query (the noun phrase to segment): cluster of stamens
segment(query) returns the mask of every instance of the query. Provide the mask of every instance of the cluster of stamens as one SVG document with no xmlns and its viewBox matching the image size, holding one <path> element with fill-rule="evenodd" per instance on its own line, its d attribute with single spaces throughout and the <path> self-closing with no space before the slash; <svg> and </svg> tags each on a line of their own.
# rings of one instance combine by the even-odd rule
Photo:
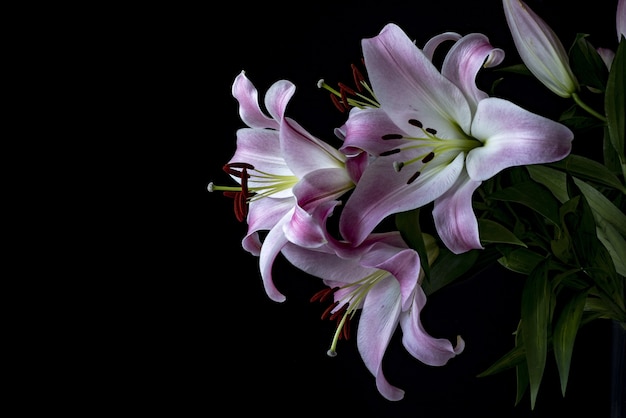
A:
<svg viewBox="0 0 626 418">
<path fill-rule="evenodd" d="M 345 303 L 340 309 L 335 312 L 331 312 L 339 305 L 340 301 L 333 301 L 324 311 L 321 316 L 321 320 L 327 320 L 336 321 L 337 327 L 337 331 L 331 347 L 327 352 L 328 356 L 332 357 L 336 357 L 335 345 L 336 347 L 336 341 L 341 339 L 348 340 L 350 333 L 350 324 L 349 315 L 346 315 L 349 304 Z M 311 297 L 310 302 L 318 302 L 323 303 L 333 296 L 336 291 L 339 290 L 339 286 L 332 288 L 326 288 L 316 293 Z"/>
<path fill-rule="evenodd" d="M 396 172 L 400 172 L 407 165 L 418 162 L 422 163 L 422 169 L 428 163 L 434 159 L 436 154 L 456 149 L 460 152 L 464 151 L 468 151 L 480 145 L 480 142 L 472 138 L 467 137 L 462 139 L 445 139 L 437 137 L 437 130 L 429 127 L 424 128 L 422 122 L 416 119 L 408 119 L 409 124 L 418 128 L 424 133 L 424 137 L 407 137 L 401 134 L 386 134 L 381 137 L 382 140 L 397 140 L 402 139 L 419 142 L 417 144 L 413 143 L 404 148 L 396 148 L 380 153 L 379 156 L 387 156 L 397 154 L 409 148 L 429 148 L 428 152 L 406 161 L 394 161 L 393 166 Z M 417 170 L 407 181 L 407 184 L 412 184 L 420 175 L 422 170 Z"/>
<path fill-rule="evenodd" d="M 230 163 L 223 166 L 223 171 L 230 175 L 232 175 L 241 179 L 240 186 L 238 187 L 215 186 L 211 181 L 208 186 L 208 191 L 211 192 L 218 190 L 223 191 L 224 196 L 234 199 L 234 210 L 236 218 L 239 222 L 243 222 L 246 218 L 248 213 L 248 203 L 250 198 L 253 194 L 248 190 L 248 179 L 251 177 L 247 170 L 255 170 L 253 165 L 246 163 L 236 163 Z"/>
<path fill-rule="evenodd" d="M 348 111 L 353 107 L 363 108 L 380 106 L 376 99 L 372 90 L 367 83 L 366 79 L 356 65 L 352 64 L 351 67 L 355 89 L 343 83 L 338 83 L 338 90 L 331 87 L 322 79 L 318 81 L 318 87 L 326 89 L 330 92 L 330 99 L 337 109 L 342 113 Z"/>
</svg>

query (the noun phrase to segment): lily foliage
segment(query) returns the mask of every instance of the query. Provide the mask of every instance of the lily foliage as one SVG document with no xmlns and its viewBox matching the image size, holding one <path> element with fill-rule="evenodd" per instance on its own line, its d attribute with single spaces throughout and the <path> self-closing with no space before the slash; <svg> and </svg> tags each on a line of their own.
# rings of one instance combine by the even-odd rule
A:
<svg viewBox="0 0 626 418">
<path fill-rule="evenodd" d="M 460 335 L 455 342 L 431 336 L 418 318 L 429 296 L 457 280 L 465 280 L 495 262 L 525 279 L 514 347 L 478 376 L 483 377 L 515 367 L 517 379 L 516 405 L 529 389 L 533 409 L 549 355 L 554 356 L 564 397 L 577 330 L 586 324 L 599 319 L 616 321 L 626 328 L 625 278 L 626 274 L 626 158 L 624 153 L 626 108 L 626 50 L 624 0 L 619 1 L 617 10 L 615 47 L 593 45 L 590 35 L 580 33 L 567 49 L 545 21 L 520 0 L 503 0 L 504 15 L 521 63 L 501 68 L 506 51 L 490 44 L 487 34 L 445 32 L 428 40 L 422 47 L 395 24 L 385 25 L 376 37 L 362 39 L 363 68 L 353 66 L 354 87 L 341 83 L 335 88 L 320 79 L 317 86 L 330 93 L 332 103 L 347 116 L 344 124 L 335 128 L 333 142 L 342 141 L 338 149 L 313 136 L 286 114 L 296 86 L 283 79 L 272 86 L 265 96 L 266 115 L 258 102 L 258 91 L 243 71 L 234 81 L 233 94 L 240 104 L 240 115 L 248 127 L 237 132 L 237 150 L 224 167 L 236 186 L 208 186 L 234 199 L 236 217 L 249 225 L 241 246 L 258 259 L 267 296 L 279 303 L 286 299 L 272 281 L 272 264 L 279 254 L 301 270 L 320 279 L 326 289 L 312 298 L 331 303 L 324 317 L 338 321 L 329 354 L 335 356 L 338 340 L 349 338 L 355 324 L 359 352 L 383 397 L 400 401 L 404 392 L 387 381 L 382 371 L 382 359 L 393 332 L 402 332 L 405 349 L 424 364 L 442 366 L 462 352 L 465 344 Z M 570 105 L 547 117 L 527 110 L 500 92 L 500 82 L 513 83 L 520 77 L 531 77 Z M 593 141 L 593 155 L 577 155 L 577 141 Z M 493 76 L 488 90 L 478 81 L 481 73 Z M 434 52 L 446 48 L 442 63 L 433 61 Z"/>
</svg>

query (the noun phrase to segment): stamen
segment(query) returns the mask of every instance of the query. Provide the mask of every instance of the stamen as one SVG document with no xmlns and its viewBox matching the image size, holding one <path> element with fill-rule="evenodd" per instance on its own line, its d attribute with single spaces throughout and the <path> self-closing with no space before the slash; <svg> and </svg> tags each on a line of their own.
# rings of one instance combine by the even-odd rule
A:
<svg viewBox="0 0 626 418">
<path fill-rule="evenodd" d="M 437 134 L 437 130 L 436 130 L 432 128 L 426 128 L 425 131 L 433 135 L 436 135 Z"/>
<path fill-rule="evenodd" d="M 418 171 L 410 177 L 407 181 L 407 185 L 411 184 L 412 183 L 420 176 L 421 172 L 419 171 Z"/>
<path fill-rule="evenodd" d="M 236 162 L 227 164 L 222 167 L 223 171 L 231 175 L 241 178 L 244 173 L 248 179 L 249 177 L 246 170 L 249 169 L 254 169 L 253 165 L 246 163 Z M 233 168 L 240 168 L 242 171 L 235 170 Z"/>
<path fill-rule="evenodd" d="M 356 95 L 356 93 L 353 89 L 346 85 L 340 82 L 338 84 L 340 91 L 344 91 L 351 95 Z"/>
<path fill-rule="evenodd" d="M 348 308 L 348 304 L 346 302 L 340 309 L 334 313 L 331 314 L 329 318 L 330 320 L 334 320 L 338 319 L 341 320 L 342 315 L 346 312 Z"/>
<path fill-rule="evenodd" d="M 333 288 L 325 288 L 317 292 L 311 297 L 310 302 L 314 302 L 318 301 L 320 302 L 324 302 L 331 296 L 335 293 L 335 291 L 339 289 L 340 288 L 337 287 Z"/>
<path fill-rule="evenodd" d="M 346 341 L 349 340 L 350 330 L 350 325 L 351 321 L 349 320 L 347 320 L 344 324 L 343 328 L 342 329 L 342 335 L 343 337 Z"/>
<path fill-rule="evenodd" d="M 335 95 L 331 93 L 330 96 L 331 100 L 334 105 L 340 112 L 344 113 L 346 110 L 346 109 L 343 104 Z"/>
<path fill-rule="evenodd" d="M 380 153 L 379 156 L 386 156 L 395 154 L 401 152 L 401 150 L 399 149 L 394 149 Z"/>
<path fill-rule="evenodd" d="M 210 182 L 207 187 L 207 189 L 209 192 L 213 192 L 214 190 L 214 183 L 212 182 Z"/>
<path fill-rule="evenodd" d="M 331 314 L 331 312 L 335 307 L 339 305 L 339 301 L 335 301 L 322 313 L 321 318 L 322 319 L 324 320 L 329 318 Z"/>
<path fill-rule="evenodd" d="M 340 84 L 340 87 L 341 101 L 345 109 L 347 110 L 349 109 L 348 102 L 348 98 L 346 93 L 347 93 L 346 89 L 342 88 Z"/>
<path fill-rule="evenodd" d="M 407 122 L 410 124 L 419 128 L 422 128 L 423 126 L 423 125 L 419 120 L 413 119 L 411 119 Z"/>
<path fill-rule="evenodd" d="M 431 151 L 428 155 L 425 156 L 422 160 L 423 163 L 426 163 L 430 161 L 435 157 L 435 153 Z"/>
<path fill-rule="evenodd" d="M 353 72 L 353 78 L 359 92 L 363 92 L 362 84 L 365 80 L 364 76 L 362 74 L 354 64 L 350 64 Z"/>
<path fill-rule="evenodd" d="M 405 136 L 398 134 L 387 134 L 380 137 L 384 140 L 392 140 L 401 139 Z"/>
</svg>

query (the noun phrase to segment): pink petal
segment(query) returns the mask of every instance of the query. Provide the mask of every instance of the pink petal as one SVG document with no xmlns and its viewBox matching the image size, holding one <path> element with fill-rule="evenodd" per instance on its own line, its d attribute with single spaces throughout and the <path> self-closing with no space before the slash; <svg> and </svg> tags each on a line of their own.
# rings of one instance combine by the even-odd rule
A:
<svg viewBox="0 0 626 418">
<path fill-rule="evenodd" d="M 441 73 L 461 89 L 469 103 L 471 108 L 475 110 L 478 102 L 488 96 L 488 94 L 479 89 L 476 84 L 476 77 L 480 69 L 484 66 L 493 66 L 501 63 L 504 58 L 504 51 L 491 45 L 485 35 L 477 33 L 473 33 L 465 36 L 455 43 L 446 56 L 443 63 Z"/>
<path fill-rule="evenodd" d="M 425 128 L 435 128 L 441 137 L 460 138 L 470 129 L 471 113 L 467 102 L 459 88 L 441 74 L 429 59 L 397 25 L 388 23 L 376 37 L 362 40 L 362 45 L 365 62 L 372 87 L 381 106 L 401 129 L 409 133 L 422 134 L 420 130 L 409 124 L 409 120 L 416 119 L 422 121 Z"/>
<path fill-rule="evenodd" d="M 382 361 L 386 350 L 393 334 L 396 330 L 400 313 L 400 304 L 398 283 L 394 280 L 383 280 L 370 290 L 365 300 L 359 321 L 357 336 L 357 343 L 358 349 L 367 368 L 376 378 L 376 384 L 379 391 L 386 399 L 394 401 L 402 399 L 404 395 L 404 391 L 392 385 L 386 380 L 382 368 Z"/>
<path fill-rule="evenodd" d="M 478 181 L 489 179 L 502 170 L 509 167 L 524 165 L 554 162 L 562 159 L 570 153 L 573 134 L 566 126 L 547 118 L 530 112 L 508 101 L 497 98 L 488 98 L 480 102 L 472 126 L 472 136 L 482 141 L 484 145 L 469 152 L 466 161 L 467 172 L 473 180 Z"/>
<path fill-rule="evenodd" d="M 475 215 L 473 211 L 472 200 L 473 193 L 480 185 L 481 181 L 472 181 L 465 171 L 454 184 L 446 193 L 434 201 L 433 216 L 436 229 L 446 247 L 456 254 L 459 254 L 474 249 L 483 249 L 479 237 L 478 223 Z"/>
<path fill-rule="evenodd" d="M 455 348 L 448 339 L 440 338 L 435 338 L 429 335 L 425 330 L 420 320 L 420 313 L 426 303 L 426 296 L 421 288 L 417 287 L 414 302 L 410 313 L 402 314 L 399 319 L 403 334 L 402 341 L 404 346 L 411 355 L 425 364 L 432 366 L 443 366 L 452 358 L 461 353 L 464 349 L 465 344 L 461 337 L 457 337 L 457 344 Z"/>
</svg>

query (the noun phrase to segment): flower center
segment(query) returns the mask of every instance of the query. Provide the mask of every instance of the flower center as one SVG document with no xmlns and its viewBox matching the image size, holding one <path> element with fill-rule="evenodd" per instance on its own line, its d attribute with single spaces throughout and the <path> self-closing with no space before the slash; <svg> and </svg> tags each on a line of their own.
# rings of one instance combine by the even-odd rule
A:
<svg viewBox="0 0 626 418">
<path fill-rule="evenodd" d="M 229 197 L 234 199 L 234 210 L 236 218 L 241 222 L 245 220 L 248 213 L 248 204 L 252 201 L 275 194 L 282 191 L 289 189 L 298 182 L 297 176 L 289 175 L 278 175 L 256 170 L 254 166 L 248 163 L 235 162 L 223 165 L 223 171 L 239 179 L 240 186 L 219 186 L 210 181 L 207 188 L 209 192 L 218 191 L 222 191 L 225 197 Z"/>
<path fill-rule="evenodd" d="M 338 341 L 342 339 L 348 340 L 350 333 L 350 321 L 359 310 L 366 296 L 373 286 L 381 280 L 388 277 L 389 273 L 383 270 L 376 270 L 376 271 L 354 283 L 347 284 L 341 287 L 327 288 L 320 291 L 313 295 L 310 300 L 312 302 L 318 301 L 324 303 L 332 296 L 335 300 L 326 308 L 320 319 L 327 320 L 325 319 L 336 321 L 337 325 L 330 347 L 326 354 L 334 358 L 337 354 L 336 349 Z"/>
<path fill-rule="evenodd" d="M 416 137 L 411 137 L 398 134 L 387 134 L 382 136 L 381 139 L 385 140 L 394 140 L 403 139 L 408 141 L 404 146 L 386 151 L 380 154 L 381 157 L 398 154 L 407 150 L 418 149 L 423 150 L 417 156 L 406 160 L 394 161 L 393 165 L 396 172 L 400 172 L 406 166 L 417 163 L 419 166 L 418 170 L 407 180 L 407 184 L 414 182 L 431 161 L 436 166 L 442 167 L 449 164 L 457 157 L 459 153 L 467 153 L 473 149 L 483 145 L 479 140 L 468 136 L 464 138 L 442 138 L 437 135 L 437 130 L 433 128 L 424 128 L 423 123 L 416 119 L 410 119 L 407 123 L 420 129 L 424 135 Z"/>
</svg>

